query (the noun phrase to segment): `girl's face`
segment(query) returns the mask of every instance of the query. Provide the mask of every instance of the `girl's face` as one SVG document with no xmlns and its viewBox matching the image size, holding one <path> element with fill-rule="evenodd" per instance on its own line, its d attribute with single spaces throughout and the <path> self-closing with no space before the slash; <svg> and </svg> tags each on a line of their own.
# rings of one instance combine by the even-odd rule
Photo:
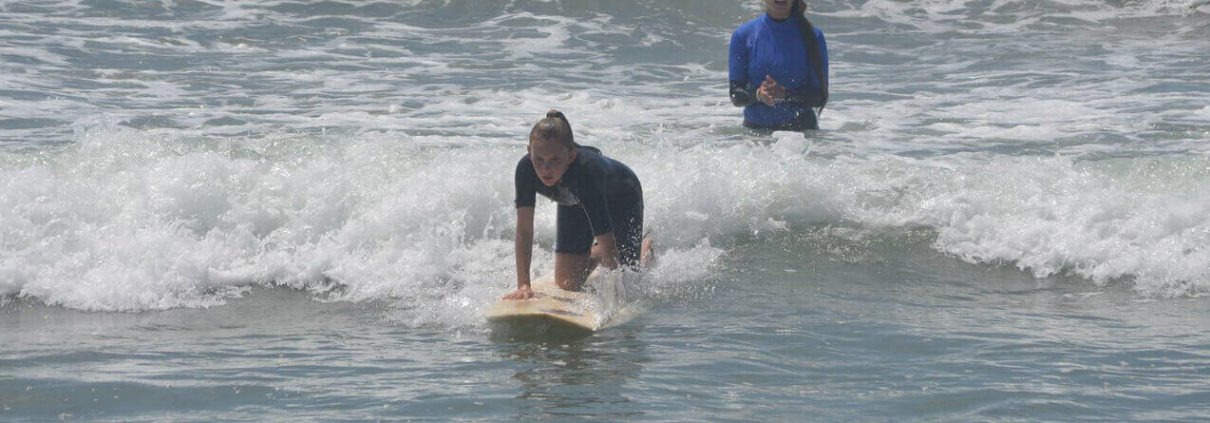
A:
<svg viewBox="0 0 1210 423">
<path fill-rule="evenodd" d="M 798 0 L 764 0 L 766 7 L 766 11 L 772 18 L 779 19 L 785 19 L 789 17 L 793 3 Z"/>
<path fill-rule="evenodd" d="M 528 149 L 533 166 L 541 182 L 547 186 L 553 186 L 558 183 L 576 157 L 576 150 L 565 146 L 557 141 L 550 141 L 535 137 L 531 137 Z"/>
</svg>

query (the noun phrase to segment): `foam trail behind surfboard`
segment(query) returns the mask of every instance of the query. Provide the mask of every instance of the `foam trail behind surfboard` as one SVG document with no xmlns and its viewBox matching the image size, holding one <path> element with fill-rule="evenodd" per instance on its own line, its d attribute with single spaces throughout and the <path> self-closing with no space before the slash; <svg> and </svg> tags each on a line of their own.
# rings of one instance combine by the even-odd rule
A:
<svg viewBox="0 0 1210 423">
<path fill-rule="evenodd" d="M 617 326 L 632 320 L 645 310 L 645 304 L 638 298 L 636 289 L 643 281 L 643 273 L 624 272 L 609 272 L 602 278 L 597 279 L 589 288 L 594 303 L 592 306 L 597 307 L 598 313 L 601 319 L 601 328 Z"/>
</svg>

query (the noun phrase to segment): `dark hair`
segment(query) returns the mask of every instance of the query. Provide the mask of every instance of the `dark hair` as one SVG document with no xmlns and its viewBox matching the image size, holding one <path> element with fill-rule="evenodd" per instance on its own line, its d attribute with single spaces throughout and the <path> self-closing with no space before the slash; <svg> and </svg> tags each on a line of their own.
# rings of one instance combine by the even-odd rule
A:
<svg viewBox="0 0 1210 423">
<path fill-rule="evenodd" d="M 532 129 L 530 135 L 530 139 L 537 138 L 547 141 L 554 141 L 568 148 L 573 148 L 579 145 L 575 144 L 573 132 L 569 122 L 563 113 L 554 109 L 552 109 L 546 113 L 546 117 L 537 122 Z"/>
<path fill-rule="evenodd" d="M 821 102 L 819 107 L 820 114 L 827 103 L 829 92 L 829 81 L 824 69 L 824 64 L 821 50 L 818 41 L 815 28 L 806 16 L 805 4 L 805 0 L 795 0 L 791 10 L 791 15 L 798 23 L 799 29 L 803 38 L 809 63 L 812 69 L 819 79 L 821 90 Z"/>
</svg>

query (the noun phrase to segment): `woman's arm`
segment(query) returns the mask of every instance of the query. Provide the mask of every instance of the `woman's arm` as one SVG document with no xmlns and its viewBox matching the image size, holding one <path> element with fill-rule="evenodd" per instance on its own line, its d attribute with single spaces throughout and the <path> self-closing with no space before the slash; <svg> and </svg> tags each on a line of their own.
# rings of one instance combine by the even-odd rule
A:
<svg viewBox="0 0 1210 423">
<path fill-rule="evenodd" d="M 730 81 L 730 98 L 733 105 L 739 107 L 745 107 L 758 102 L 754 90 L 745 83 L 740 81 Z"/>
<path fill-rule="evenodd" d="M 786 89 L 786 96 L 784 97 L 784 101 L 795 104 L 799 104 L 811 107 L 819 107 L 823 105 L 823 92 L 818 88 L 811 88 L 813 89 L 795 90 Z"/>
<path fill-rule="evenodd" d="M 728 69 L 730 86 L 729 95 L 734 106 L 745 107 L 757 102 L 756 89 L 749 84 L 747 80 L 748 54 L 745 41 L 738 31 L 732 34 L 729 47 Z"/>
</svg>

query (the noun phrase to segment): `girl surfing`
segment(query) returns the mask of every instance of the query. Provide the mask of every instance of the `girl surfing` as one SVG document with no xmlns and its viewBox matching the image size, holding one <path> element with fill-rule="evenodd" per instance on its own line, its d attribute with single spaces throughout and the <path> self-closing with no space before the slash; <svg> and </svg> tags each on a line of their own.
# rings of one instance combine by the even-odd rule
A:
<svg viewBox="0 0 1210 423">
<path fill-rule="evenodd" d="M 643 235 L 643 195 L 640 181 L 633 171 L 623 163 L 603 155 L 599 149 L 575 143 L 571 127 L 563 113 L 553 109 L 531 129 L 526 155 L 516 165 L 515 176 L 517 219 L 515 241 L 517 272 L 517 289 L 503 298 L 517 300 L 532 298 L 534 294 L 530 287 L 530 269 L 532 256 L 536 194 L 540 194 L 557 203 L 557 228 L 555 250 L 555 283 L 566 290 L 582 290 L 588 275 L 600 265 L 610 269 L 625 268 L 636 270 L 649 267 L 651 259 L 651 240 Z"/>
</svg>

